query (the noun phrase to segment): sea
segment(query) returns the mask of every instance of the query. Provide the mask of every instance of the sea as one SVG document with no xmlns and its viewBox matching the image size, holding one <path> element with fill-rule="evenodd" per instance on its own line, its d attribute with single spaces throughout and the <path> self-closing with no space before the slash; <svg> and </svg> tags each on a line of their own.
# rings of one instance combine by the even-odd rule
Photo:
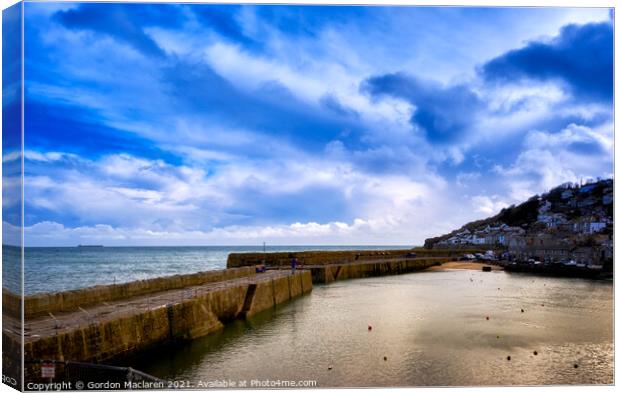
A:
<svg viewBox="0 0 620 393">
<path fill-rule="evenodd" d="M 132 281 L 179 274 L 187 274 L 203 271 L 222 269 L 226 267 L 227 258 L 230 253 L 245 252 L 297 252 L 315 250 L 363 250 L 386 249 L 407 249 L 413 246 L 393 246 L 387 245 L 367 246 L 272 246 L 261 246 L 142 247 L 39 247 L 25 248 L 24 257 L 24 294 L 29 294 L 64 291 L 103 284 L 117 284 Z M 3 252 L 3 275 L 5 279 L 2 285 L 15 292 L 20 292 L 19 248 L 4 247 Z"/>
</svg>

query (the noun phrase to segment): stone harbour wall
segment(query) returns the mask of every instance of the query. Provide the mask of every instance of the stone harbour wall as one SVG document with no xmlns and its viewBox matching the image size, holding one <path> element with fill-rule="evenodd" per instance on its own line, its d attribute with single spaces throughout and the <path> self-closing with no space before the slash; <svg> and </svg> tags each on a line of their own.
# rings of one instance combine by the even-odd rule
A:
<svg viewBox="0 0 620 393">
<path fill-rule="evenodd" d="M 241 280 L 238 285 L 232 285 L 218 288 L 197 297 L 148 311 L 141 311 L 109 320 L 82 326 L 25 343 L 25 357 L 32 360 L 49 359 L 65 361 L 102 362 L 147 349 L 166 342 L 181 340 L 189 340 L 204 336 L 222 329 L 225 323 L 237 318 L 246 318 L 312 291 L 311 271 L 300 271 L 293 275 L 284 274 L 274 278 L 258 280 L 254 283 Z"/>
<path fill-rule="evenodd" d="M 359 278 L 408 273 L 422 270 L 452 260 L 448 257 L 442 258 L 436 257 L 434 258 L 424 258 L 406 259 L 399 261 L 371 262 L 352 264 L 318 266 L 309 268 L 312 274 L 312 279 L 314 283 L 329 283 L 338 280 Z"/>
<path fill-rule="evenodd" d="M 100 285 L 92 287 L 62 292 L 38 294 L 24 297 L 24 313 L 26 318 L 46 315 L 50 313 L 72 311 L 77 309 L 106 301 L 113 301 L 151 293 L 222 281 L 230 280 L 255 275 L 255 268 L 250 266 L 237 268 L 209 271 L 190 274 L 169 276 L 112 285 Z M 4 310 L 15 317 L 19 317 L 21 304 L 19 296 L 3 290 L 3 304 Z"/>
<path fill-rule="evenodd" d="M 281 266 L 285 267 L 290 266 L 290 255 L 295 255 L 301 265 L 317 265 L 338 264 L 371 261 L 385 259 L 397 259 L 411 257 L 415 254 L 415 257 L 456 257 L 461 256 L 465 253 L 477 253 L 481 250 L 468 250 L 464 249 L 454 250 L 447 249 L 441 250 L 413 249 L 400 249 L 398 250 L 363 250 L 341 251 L 314 251 L 292 252 L 275 252 L 263 253 L 259 252 L 245 253 L 233 253 L 229 254 L 226 267 L 231 268 L 245 266 L 253 266 L 259 264 L 264 263 L 268 266 Z"/>
</svg>

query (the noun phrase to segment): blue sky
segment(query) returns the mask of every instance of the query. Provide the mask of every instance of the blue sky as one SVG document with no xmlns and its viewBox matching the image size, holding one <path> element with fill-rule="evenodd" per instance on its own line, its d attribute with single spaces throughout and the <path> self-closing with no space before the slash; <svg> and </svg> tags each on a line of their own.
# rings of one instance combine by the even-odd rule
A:
<svg viewBox="0 0 620 393">
<path fill-rule="evenodd" d="M 471 220 L 485 217 L 566 181 L 613 176 L 612 15 L 608 9 L 265 6 L 27 3 L 25 7 L 26 163 L 26 246 L 94 243 L 110 245 L 323 244 L 421 244 L 425 238 L 447 232 Z"/>
</svg>

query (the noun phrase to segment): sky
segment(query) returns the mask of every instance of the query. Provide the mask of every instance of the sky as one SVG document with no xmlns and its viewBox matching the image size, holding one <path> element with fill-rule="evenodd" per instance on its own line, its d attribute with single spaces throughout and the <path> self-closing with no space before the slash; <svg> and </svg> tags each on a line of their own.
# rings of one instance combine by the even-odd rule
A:
<svg viewBox="0 0 620 393">
<path fill-rule="evenodd" d="M 613 175 L 613 13 L 605 8 L 526 8 L 378 7 L 44 3 L 25 3 L 25 246 L 124 245 L 308 245 L 421 245 L 425 238 L 446 233 L 472 220 L 483 218 L 560 184 Z M 3 208 L 17 202 L 5 197 Z M 16 158 L 5 152 L 4 164 Z"/>
</svg>

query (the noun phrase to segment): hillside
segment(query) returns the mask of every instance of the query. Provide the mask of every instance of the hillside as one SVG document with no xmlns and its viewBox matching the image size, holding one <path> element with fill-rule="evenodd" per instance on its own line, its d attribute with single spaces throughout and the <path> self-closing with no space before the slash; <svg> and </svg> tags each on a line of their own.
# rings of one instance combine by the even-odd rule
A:
<svg viewBox="0 0 620 393">
<path fill-rule="evenodd" d="M 613 179 L 606 179 L 581 185 L 570 183 L 563 184 L 542 195 L 537 195 L 518 205 L 502 209 L 497 215 L 481 220 L 471 222 L 447 234 L 427 239 L 424 248 L 451 247 L 459 247 L 472 244 L 479 245 L 514 247 L 518 245 L 533 245 L 533 238 L 549 238 L 560 244 L 578 246 L 588 242 L 599 244 L 607 239 L 611 240 L 613 228 Z"/>
</svg>

